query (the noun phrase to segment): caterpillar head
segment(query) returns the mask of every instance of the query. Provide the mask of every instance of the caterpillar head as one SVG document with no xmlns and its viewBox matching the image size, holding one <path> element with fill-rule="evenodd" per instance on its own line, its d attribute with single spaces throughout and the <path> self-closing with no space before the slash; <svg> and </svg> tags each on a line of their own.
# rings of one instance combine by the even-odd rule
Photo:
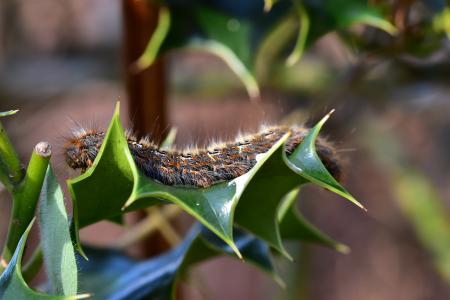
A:
<svg viewBox="0 0 450 300">
<path fill-rule="evenodd" d="M 73 169 L 81 169 L 83 172 L 90 167 L 93 163 L 103 142 L 104 134 L 103 132 L 98 132 L 91 130 L 87 130 L 83 129 L 75 132 L 74 133 L 73 137 L 68 140 L 64 146 L 64 154 L 66 163 Z"/>
</svg>

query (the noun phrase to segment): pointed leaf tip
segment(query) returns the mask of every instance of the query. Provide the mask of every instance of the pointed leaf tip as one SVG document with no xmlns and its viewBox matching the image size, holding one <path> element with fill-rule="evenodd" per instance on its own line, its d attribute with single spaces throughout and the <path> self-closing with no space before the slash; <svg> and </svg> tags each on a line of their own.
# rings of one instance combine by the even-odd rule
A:
<svg viewBox="0 0 450 300">
<path fill-rule="evenodd" d="M 335 250 L 341 253 L 342 254 L 346 255 L 350 253 L 351 251 L 350 247 L 346 246 L 348 245 L 341 244 L 337 244 L 335 248 Z"/>
<path fill-rule="evenodd" d="M 0 112 L 0 117 L 3 117 L 12 115 L 18 112 L 20 110 L 8 110 L 10 111 Z"/>
<path fill-rule="evenodd" d="M 360 203 L 342 187 L 340 183 L 335 180 L 323 164 L 317 154 L 315 146 L 315 142 L 324 124 L 335 110 L 333 108 L 329 113 L 322 118 L 308 133 L 301 144 L 297 148 L 288 158 L 284 157 L 288 165 L 293 171 L 302 176 L 309 181 L 325 188 L 345 198 L 362 209 L 366 211 L 363 205 Z"/>
<path fill-rule="evenodd" d="M 322 124 L 326 122 L 331 116 L 335 111 L 334 107 L 333 109 L 324 116 L 321 121 Z"/>
<path fill-rule="evenodd" d="M 116 104 L 114 112 L 114 115 L 119 115 L 120 113 L 120 101 L 117 101 Z"/>
</svg>

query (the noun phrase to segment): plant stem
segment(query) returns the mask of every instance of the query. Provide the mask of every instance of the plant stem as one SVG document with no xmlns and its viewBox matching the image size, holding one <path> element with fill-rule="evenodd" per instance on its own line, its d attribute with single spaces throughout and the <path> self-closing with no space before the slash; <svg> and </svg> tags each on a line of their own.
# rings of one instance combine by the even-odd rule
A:
<svg viewBox="0 0 450 300">
<path fill-rule="evenodd" d="M 12 192 L 15 186 L 19 184 L 22 180 L 24 175 L 24 170 L 22 165 L 19 160 L 17 155 L 1 122 L 0 123 L 0 180 L 4 185 L 8 191 Z"/>
<path fill-rule="evenodd" d="M 31 157 L 24 179 L 12 190 L 13 200 L 13 205 L 12 210 L 6 243 L 3 252 L 2 257 L 3 261 L 9 262 L 21 236 L 33 218 L 35 212 L 35 208 L 39 198 L 42 186 L 51 155 L 51 146 L 46 142 L 40 142 L 35 148 Z M 0 273 L 4 268 L 0 266 Z"/>
<path fill-rule="evenodd" d="M 159 221 L 150 214 L 147 217 L 134 226 L 127 230 L 126 234 L 121 237 L 113 244 L 113 248 L 120 250 L 124 250 L 130 246 L 141 241 L 145 238 L 149 236 L 159 228 Z M 166 218 L 170 220 L 179 214 L 182 210 L 178 206 L 174 205 L 169 205 L 161 209 L 162 217 Z"/>
<path fill-rule="evenodd" d="M 172 226 L 162 213 L 159 207 L 151 207 L 149 211 L 151 216 L 156 219 L 158 224 L 158 228 L 160 232 L 168 243 L 169 243 L 171 247 L 173 247 L 181 242 L 181 239 L 177 232 L 176 232 Z"/>
</svg>

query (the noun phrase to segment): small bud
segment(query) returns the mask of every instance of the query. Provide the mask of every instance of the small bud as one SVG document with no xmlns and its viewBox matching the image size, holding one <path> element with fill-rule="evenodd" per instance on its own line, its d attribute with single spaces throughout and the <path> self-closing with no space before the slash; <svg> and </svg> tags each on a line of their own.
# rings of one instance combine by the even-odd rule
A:
<svg viewBox="0 0 450 300">
<path fill-rule="evenodd" d="M 51 145 L 47 142 L 46 142 L 42 141 L 44 142 L 39 142 L 35 147 L 35 152 L 40 156 L 44 158 L 50 157 L 52 152 L 51 151 Z"/>
</svg>

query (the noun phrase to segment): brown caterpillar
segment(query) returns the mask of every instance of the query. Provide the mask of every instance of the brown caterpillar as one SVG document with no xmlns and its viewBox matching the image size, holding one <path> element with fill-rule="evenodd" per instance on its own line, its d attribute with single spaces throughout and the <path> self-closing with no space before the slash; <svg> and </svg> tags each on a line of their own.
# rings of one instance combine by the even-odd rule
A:
<svg viewBox="0 0 450 300">
<path fill-rule="evenodd" d="M 256 155 L 267 152 L 285 133 L 290 132 L 291 134 L 285 145 L 286 154 L 290 155 L 308 133 L 309 129 L 302 127 L 269 127 L 256 134 L 246 136 L 235 141 L 192 151 L 188 153 L 174 150 L 162 151 L 146 137 L 138 141 L 130 132 L 126 134 L 129 148 L 136 164 L 141 171 L 147 176 L 166 185 L 197 187 L 207 187 L 220 182 L 231 180 L 248 172 L 256 163 Z M 65 159 L 70 168 L 85 170 L 91 166 L 97 155 L 104 139 L 105 133 L 101 131 L 80 129 L 74 132 L 73 137 L 69 139 L 65 145 Z M 316 141 L 316 148 L 318 155 L 329 172 L 339 181 L 341 177 L 341 165 L 337 154 L 333 146 L 323 138 L 319 136 Z"/>
</svg>

